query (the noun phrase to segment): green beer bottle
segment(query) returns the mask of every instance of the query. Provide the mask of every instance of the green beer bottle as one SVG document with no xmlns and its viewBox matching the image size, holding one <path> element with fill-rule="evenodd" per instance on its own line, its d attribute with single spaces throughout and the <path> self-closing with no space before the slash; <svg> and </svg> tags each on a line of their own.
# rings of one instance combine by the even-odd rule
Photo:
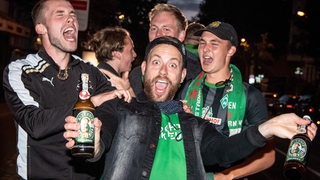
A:
<svg viewBox="0 0 320 180">
<path fill-rule="evenodd" d="M 310 149 L 311 141 L 307 134 L 307 126 L 299 126 L 298 124 L 298 133 L 291 139 L 286 158 L 284 165 L 283 173 L 286 178 L 292 180 L 296 180 L 301 179 L 306 170 L 306 166 Z M 305 115 L 303 118 L 311 121 L 311 119 L 309 116 Z"/>
<path fill-rule="evenodd" d="M 73 109 L 73 114 L 77 119 L 77 120 L 80 125 L 79 135 L 75 140 L 75 144 L 71 151 L 72 155 L 76 157 L 88 158 L 92 158 L 94 154 L 94 127 L 93 123 L 94 117 L 94 111 L 95 109 L 93 104 L 90 100 L 90 94 L 88 90 L 89 76 L 88 74 L 84 73 L 81 76 L 82 85 L 82 89 L 79 94 L 79 98 L 75 105 Z"/>
</svg>

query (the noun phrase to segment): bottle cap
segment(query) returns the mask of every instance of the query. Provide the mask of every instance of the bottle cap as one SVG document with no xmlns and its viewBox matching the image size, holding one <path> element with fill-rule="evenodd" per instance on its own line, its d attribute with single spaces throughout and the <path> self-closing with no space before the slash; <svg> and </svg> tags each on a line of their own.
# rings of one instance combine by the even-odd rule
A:
<svg viewBox="0 0 320 180">
<path fill-rule="evenodd" d="M 303 118 L 304 119 L 311 121 L 312 121 L 310 116 L 308 115 L 304 115 Z"/>
<path fill-rule="evenodd" d="M 306 127 L 309 125 L 297 125 L 297 133 L 299 134 L 303 134 L 307 132 Z M 306 115 L 305 116 L 304 114 L 303 119 L 307 120 L 312 121 L 310 116 Z"/>
<path fill-rule="evenodd" d="M 83 100 L 89 99 L 90 95 L 91 94 L 87 91 L 83 90 L 81 90 L 79 94 L 79 98 Z"/>
</svg>

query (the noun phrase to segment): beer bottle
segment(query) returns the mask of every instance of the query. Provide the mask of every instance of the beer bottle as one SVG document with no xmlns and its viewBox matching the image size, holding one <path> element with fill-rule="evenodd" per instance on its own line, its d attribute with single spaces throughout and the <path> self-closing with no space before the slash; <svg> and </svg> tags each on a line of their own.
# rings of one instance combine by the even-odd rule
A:
<svg viewBox="0 0 320 180">
<path fill-rule="evenodd" d="M 286 178 L 292 180 L 296 180 L 301 179 L 303 175 L 306 170 L 306 165 L 310 149 L 311 141 L 307 134 L 306 126 L 304 125 L 305 126 L 298 125 L 298 133 L 291 139 L 286 158 L 284 166 L 284 170 L 283 173 Z M 311 119 L 309 116 L 305 115 L 303 118 L 311 121 Z"/>
<path fill-rule="evenodd" d="M 94 127 L 93 123 L 94 117 L 94 106 L 90 100 L 90 94 L 88 90 L 88 87 L 89 75 L 85 73 L 82 73 L 81 76 L 82 85 L 82 89 L 79 94 L 79 98 L 75 105 L 73 109 L 73 114 L 77 119 L 77 121 L 80 125 L 79 135 L 75 140 L 75 144 L 71 151 L 72 155 L 76 157 L 89 158 L 93 157 L 94 151 Z"/>
</svg>

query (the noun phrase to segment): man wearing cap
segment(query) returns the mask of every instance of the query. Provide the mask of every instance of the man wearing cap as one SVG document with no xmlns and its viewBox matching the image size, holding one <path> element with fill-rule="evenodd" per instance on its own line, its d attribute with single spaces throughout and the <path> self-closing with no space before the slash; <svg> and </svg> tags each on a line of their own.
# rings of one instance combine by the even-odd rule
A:
<svg viewBox="0 0 320 180">
<path fill-rule="evenodd" d="M 283 138 L 291 138 L 296 132 L 296 124 L 306 124 L 311 123 L 293 114 L 280 115 L 260 125 L 248 127 L 244 132 L 231 137 L 223 136 L 212 126 L 206 121 L 189 113 L 183 112 L 182 102 L 172 100 L 180 84 L 186 76 L 185 63 L 185 50 L 183 44 L 177 39 L 170 37 L 160 37 L 149 43 L 146 49 L 145 61 L 141 65 L 145 79 L 144 84 L 144 92 L 140 93 L 129 103 L 119 99 L 114 99 L 106 102 L 96 109 L 95 128 L 95 158 L 88 161 L 98 161 L 102 154 L 106 153 L 104 172 L 101 179 L 111 180 L 172 179 L 182 180 L 191 179 L 203 180 L 207 179 L 203 164 L 218 164 L 223 165 L 244 158 L 258 147 L 262 147 L 265 143 L 266 139 L 276 135 Z M 71 149 L 74 144 L 74 140 L 78 135 L 79 126 L 75 117 L 69 116 L 66 120 L 64 137 L 68 140 L 66 147 Z M 308 128 L 308 136 L 313 139 L 316 133 L 317 127 L 313 122 Z M 244 150 L 239 153 L 238 149 Z M 101 131 L 101 142 L 100 139 L 100 129 Z"/>
<path fill-rule="evenodd" d="M 230 63 L 231 57 L 235 54 L 238 43 L 238 39 L 237 34 L 233 26 L 224 22 L 216 21 L 211 23 L 203 29 L 196 32 L 195 35 L 200 36 L 200 39 L 198 48 L 201 65 L 203 71 L 192 81 L 187 84 L 183 89 L 180 98 L 185 100 L 190 107 L 195 115 L 203 118 L 212 124 L 222 135 L 231 136 L 243 132 L 243 130 L 253 125 L 260 124 L 268 119 L 268 114 L 264 98 L 259 90 L 248 84 L 242 81 L 241 73 L 237 67 Z M 214 175 L 214 179 L 236 179 L 250 175 L 264 170 L 272 165 L 275 160 L 275 153 L 273 144 L 270 140 L 264 147 L 259 149 L 252 155 L 245 160 L 234 164 L 230 164 L 228 169 L 220 167 L 206 167 L 208 172 L 219 172 Z"/>
</svg>

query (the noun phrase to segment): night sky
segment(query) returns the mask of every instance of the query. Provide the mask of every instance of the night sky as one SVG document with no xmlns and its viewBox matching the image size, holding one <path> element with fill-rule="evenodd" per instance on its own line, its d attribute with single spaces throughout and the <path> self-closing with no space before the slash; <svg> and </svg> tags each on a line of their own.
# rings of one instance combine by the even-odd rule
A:
<svg viewBox="0 0 320 180">
<path fill-rule="evenodd" d="M 202 23 L 207 24 L 214 20 L 219 20 L 228 22 L 234 26 L 238 33 L 239 37 L 244 37 L 251 42 L 256 42 L 261 40 L 260 34 L 268 33 L 269 41 L 273 43 L 277 49 L 287 49 L 291 24 L 292 21 L 294 26 L 299 25 L 299 31 L 305 32 L 300 34 L 301 41 L 306 41 L 308 53 L 314 54 L 320 50 L 319 46 L 320 36 L 317 29 L 320 18 L 320 0 L 244 0 L 240 1 L 234 0 L 229 0 L 217 1 L 207 0 L 204 7 L 202 9 L 205 13 L 200 19 Z M 308 15 L 303 18 L 297 18 L 293 10 L 303 10 Z"/>
</svg>

